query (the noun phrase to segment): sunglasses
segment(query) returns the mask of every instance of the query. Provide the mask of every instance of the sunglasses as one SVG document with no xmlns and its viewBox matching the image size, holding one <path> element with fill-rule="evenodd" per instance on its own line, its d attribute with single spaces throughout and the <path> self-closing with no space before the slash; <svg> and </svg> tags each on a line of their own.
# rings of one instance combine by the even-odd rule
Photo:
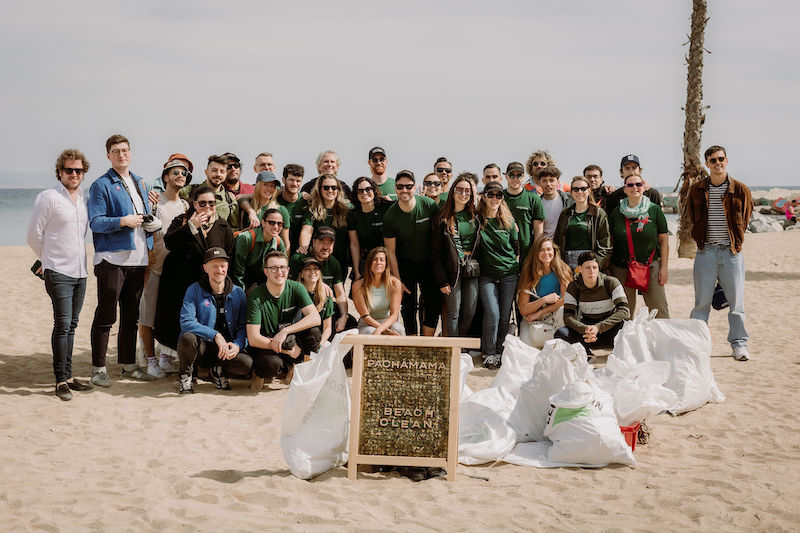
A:
<svg viewBox="0 0 800 533">
<path fill-rule="evenodd" d="M 463 195 L 468 195 L 472 192 L 472 188 L 466 188 L 458 187 L 454 189 L 454 193 L 456 194 Z"/>
<path fill-rule="evenodd" d="M 440 181 L 424 181 L 423 184 L 427 187 L 438 187 L 442 185 L 442 182 Z"/>
<path fill-rule="evenodd" d="M 276 226 L 279 228 L 283 227 L 284 224 L 283 221 L 267 220 L 266 219 L 267 224 L 271 226 Z"/>
<path fill-rule="evenodd" d="M 216 200 L 207 200 L 209 201 L 203 200 L 196 200 L 196 204 L 197 203 L 199 207 L 214 207 L 216 204 Z"/>
<path fill-rule="evenodd" d="M 643 187 L 643 182 L 633 182 L 631 183 L 626 183 L 625 186 L 629 188 L 635 188 Z"/>
<path fill-rule="evenodd" d="M 240 163 L 232 163 L 227 165 L 227 169 L 229 170 L 234 169 L 239 169 L 240 167 Z"/>
<path fill-rule="evenodd" d="M 484 194 L 485 197 L 491 199 L 502 199 L 503 197 L 503 193 L 501 192 L 489 192 Z"/>
<path fill-rule="evenodd" d="M 508 173 L 508 178 L 519 179 L 520 179 L 524 176 L 520 173 L 510 173 L 509 175 Z"/>
<path fill-rule="evenodd" d="M 452 169 L 448 169 L 443 167 L 437 167 L 435 170 L 435 172 L 439 173 L 443 173 L 452 174 Z"/>
<path fill-rule="evenodd" d="M 188 175 L 188 172 L 185 170 L 174 169 L 172 172 L 172 175 L 175 176 L 181 175 L 185 177 Z"/>
<path fill-rule="evenodd" d="M 339 190 L 339 189 L 338 185 L 322 185 L 321 188 L 322 190 L 327 191 L 335 190 Z"/>
<path fill-rule="evenodd" d="M 371 162 L 376 163 L 382 163 L 386 161 L 385 157 L 373 157 L 372 159 L 371 157 Z"/>
<path fill-rule="evenodd" d="M 546 167 L 547 166 L 547 162 L 534 162 L 531 164 L 535 167 L 539 167 L 538 166 L 542 167 Z"/>
<path fill-rule="evenodd" d="M 725 161 L 725 156 L 721 156 L 717 158 L 709 158 L 708 161 L 712 164 L 716 164 L 717 162 L 721 163 Z"/>
<path fill-rule="evenodd" d="M 83 168 L 64 168 L 63 171 L 68 175 L 76 174 L 77 175 L 83 175 L 85 171 L 84 170 Z"/>
<path fill-rule="evenodd" d="M 411 190 L 416 186 L 412 183 L 409 184 L 395 184 L 395 186 L 398 191 L 405 190 Z"/>
<path fill-rule="evenodd" d="M 357 190 L 357 194 L 362 195 L 372 193 L 375 189 L 371 186 L 367 186 L 369 187 L 358 188 Z"/>
<path fill-rule="evenodd" d="M 588 186 L 576 187 L 574 186 L 570 189 L 574 192 L 585 192 L 589 190 L 589 188 Z"/>
</svg>

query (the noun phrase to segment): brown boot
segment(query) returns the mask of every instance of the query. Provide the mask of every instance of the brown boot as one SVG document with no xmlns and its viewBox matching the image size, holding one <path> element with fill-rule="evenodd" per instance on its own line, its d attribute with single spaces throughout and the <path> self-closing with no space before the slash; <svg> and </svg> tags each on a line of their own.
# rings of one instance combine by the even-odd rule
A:
<svg viewBox="0 0 800 533">
<path fill-rule="evenodd" d="M 255 392 L 258 392 L 262 390 L 264 385 L 264 379 L 258 376 L 254 371 L 251 378 L 250 389 Z"/>
</svg>

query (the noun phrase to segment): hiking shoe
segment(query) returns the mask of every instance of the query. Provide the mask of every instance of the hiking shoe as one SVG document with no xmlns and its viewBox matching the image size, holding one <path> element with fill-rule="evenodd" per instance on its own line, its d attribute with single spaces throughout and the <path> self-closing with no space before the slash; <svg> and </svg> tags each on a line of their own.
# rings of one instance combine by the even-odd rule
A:
<svg viewBox="0 0 800 533">
<path fill-rule="evenodd" d="M 747 361 L 750 359 L 750 355 L 748 351 L 746 346 L 740 345 L 733 347 L 732 356 L 735 360 L 740 361 Z"/>
<path fill-rule="evenodd" d="M 157 360 L 153 357 L 154 358 L 148 358 L 147 370 L 147 374 L 157 379 L 166 377 L 166 373 L 161 369 L 159 364 Z"/>
<path fill-rule="evenodd" d="M 77 391 L 83 391 L 90 390 L 94 388 L 93 386 L 87 383 L 86 383 L 74 378 L 72 382 L 67 382 L 68 387 L 72 390 Z"/>
<path fill-rule="evenodd" d="M 161 355 L 158 361 L 158 366 L 164 373 L 169 374 L 174 374 L 179 372 L 178 368 L 175 367 L 172 363 L 169 356 L 165 354 L 161 354 Z"/>
<path fill-rule="evenodd" d="M 122 369 L 121 374 L 121 378 L 126 378 L 135 380 L 140 381 L 154 381 L 157 379 L 140 368 L 137 367 L 130 371 Z"/>
<path fill-rule="evenodd" d="M 223 375 L 221 366 L 215 366 L 210 368 L 209 373 L 213 383 L 216 385 L 217 389 L 222 390 L 231 390 L 228 378 Z"/>
<path fill-rule="evenodd" d="M 111 383 L 108 375 L 106 371 L 93 371 L 90 381 L 92 385 L 103 387 L 110 387 Z"/>
<path fill-rule="evenodd" d="M 501 366 L 501 360 L 499 356 L 495 355 L 488 355 L 483 357 L 483 366 L 488 369 L 492 370 L 497 369 Z"/>
<path fill-rule="evenodd" d="M 73 396 L 71 391 L 69 387 L 66 383 L 62 383 L 57 385 L 55 389 L 55 395 L 63 401 L 67 401 L 71 400 Z"/>
<path fill-rule="evenodd" d="M 180 387 L 179 394 L 194 394 L 193 381 L 191 372 L 188 373 L 179 375 L 179 381 Z"/>
</svg>

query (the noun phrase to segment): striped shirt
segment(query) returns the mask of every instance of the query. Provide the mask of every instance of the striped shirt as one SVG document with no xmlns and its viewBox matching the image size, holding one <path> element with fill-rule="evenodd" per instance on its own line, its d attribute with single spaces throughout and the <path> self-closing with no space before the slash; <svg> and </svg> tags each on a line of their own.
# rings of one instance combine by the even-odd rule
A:
<svg viewBox="0 0 800 533">
<path fill-rule="evenodd" d="M 725 182 L 718 186 L 709 183 L 709 196 L 707 233 L 706 244 L 719 245 L 727 247 L 731 244 L 727 221 L 722 201 L 722 199 L 728 189 L 729 181 L 726 176 Z"/>
<path fill-rule="evenodd" d="M 597 325 L 599 333 L 603 333 L 629 317 L 629 305 L 623 287 L 616 278 L 599 273 L 596 286 L 590 289 L 585 286 L 580 276 L 569 284 L 565 295 L 564 314 L 565 325 L 582 334 L 587 325 Z"/>
</svg>

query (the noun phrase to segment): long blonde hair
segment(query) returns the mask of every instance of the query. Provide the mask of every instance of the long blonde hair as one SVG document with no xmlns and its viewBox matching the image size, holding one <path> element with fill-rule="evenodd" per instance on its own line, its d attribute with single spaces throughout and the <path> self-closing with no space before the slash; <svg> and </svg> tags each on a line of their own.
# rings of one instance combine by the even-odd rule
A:
<svg viewBox="0 0 800 533">
<path fill-rule="evenodd" d="M 391 269 L 388 260 L 388 255 L 385 247 L 379 246 L 372 249 L 367 255 L 364 266 L 364 270 L 361 289 L 368 308 L 372 308 L 372 286 L 376 283 L 377 279 L 375 275 L 371 270 L 371 266 L 375 259 L 378 253 L 383 253 L 386 261 L 386 267 L 378 286 L 384 285 L 387 293 L 389 295 L 392 276 Z"/>
<path fill-rule="evenodd" d="M 496 217 L 497 220 L 502 229 L 511 230 L 514 224 L 513 216 L 506 203 L 505 198 L 502 198 L 498 210 Z M 478 214 L 481 219 L 481 227 L 485 228 L 489 218 L 488 213 L 489 209 L 485 198 L 482 195 L 477 207 Z"/>
<path fill-rule="evenodd" d="M 517 290 L 518 294 L 528 290 L 534 290 L 542 277 L 546 275 L 544 266 L 539 258 L 539 254 L 545 242 L 549 242 L 553 245 L 554 257 L 550 264 L 550 270 L 555 273 L 561 285 L 566 287 L 572 279 L 573 274 L 568 265 L 561 259 L 558 248 L 551 237 L 542 235 L 535 240 L 522 266 Z"/>
<path fill-rule="evenodd" d="M 312 216 L 313 220 L 322 223 L 326 219 L 327 213 L 323 199 L 320 191 L 324 181 L 329 179 L 335 181 L 338 189 L 332 210 L 333 219 L 331 224 L 336 228 L 346 227 L 348 207 L 341 184 L 336 176 L 330 174 L 326 174 L 318 178 L 308 200 L 308 209 Z"/>
<path fill-rule="evenodd" d="M 257 211 L 263 207 L 272 208 L 278 208 L 279 206 L 276 199 L 277 199 L 280 189 L 280 188 L 275 181 L 276 185 L 275 191 L 270 199 L 264 204 L 262 204 L 261 194 L 262 190 L 266 185 L 264 182 L 258 181 L 255 185 L 254 191 L 252 196 L 251 205 L 254 210 Z"/>
<path fill-rule="evenodd" d="M 322 311 L 327 299 L 326 293 L 324 288 L 324 284 L 321 273 L 313 289 L 310 290 L 312 297 L 312 299 L 318 312 Z M 306 289 L 309 290 L 303 279 L 303 273 L 307 268 L 312 267 L 319 269 L 317 265 L 311 264 L 302 269 L 298 275 L 297 281 L 303 284 Z"/>
</svg>

